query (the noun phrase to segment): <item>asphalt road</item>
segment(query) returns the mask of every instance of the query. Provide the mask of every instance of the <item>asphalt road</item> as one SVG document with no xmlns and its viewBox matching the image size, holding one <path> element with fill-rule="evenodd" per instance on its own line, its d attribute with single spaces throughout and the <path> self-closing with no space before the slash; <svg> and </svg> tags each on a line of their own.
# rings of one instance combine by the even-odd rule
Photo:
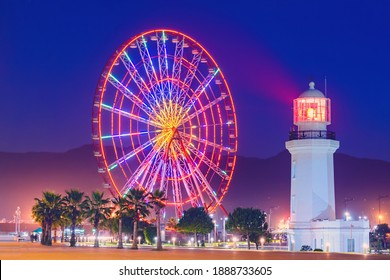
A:
<svg viewBox="0 0 390 280">
<path fill-rule="evenodd" d="M 300 252 L 272 251 L 239 250 L 227 249 L 195 248 L 178 248 L 170 247 L 162 251 L 156 251 L 149 247 L 143 247 L 137 250 L 132 250 L 128 248 L 121 249 L 104 247 L 96 248 L 83 246 L 71 248 L 64 244 L 55 244 L 51 247 L 43 246 L 38 243 L 22 242 L 0 242 L 0 259 L 3 260 L 384 260 L 390 260 L 390 255 L 376 255 L 372 254 L 368 255 L 349 253 Z"/>
</svg>

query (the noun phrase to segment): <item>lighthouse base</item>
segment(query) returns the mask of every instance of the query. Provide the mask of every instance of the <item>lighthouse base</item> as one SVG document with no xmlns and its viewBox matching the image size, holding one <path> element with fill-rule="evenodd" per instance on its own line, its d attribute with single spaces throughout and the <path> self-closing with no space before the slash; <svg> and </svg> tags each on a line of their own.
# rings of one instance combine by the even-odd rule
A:
<svg viewBox="0 0 390 280">
<path fill-rule="evenodd" d="M 300 222 L 291 223 L 288 232 L 288 245 L 289 251 L 299 251 L 311 248 L 312 250 L 319 249 L 325 252 L 345 252 L 368 253 L 369 241 L 369 221 L 367 220 L 350 221 L 340 220 L 320 220 L 322 221 Z"/>
</svg>

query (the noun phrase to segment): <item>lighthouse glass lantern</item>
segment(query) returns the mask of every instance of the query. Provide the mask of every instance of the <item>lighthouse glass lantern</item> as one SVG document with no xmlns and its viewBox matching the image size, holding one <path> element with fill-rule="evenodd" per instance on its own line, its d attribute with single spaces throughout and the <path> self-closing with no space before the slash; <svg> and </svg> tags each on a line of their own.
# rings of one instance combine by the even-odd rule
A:
<svg viewBox="0 0 390 280">
<path fill-rule="evenodd" d="M 309 89 L 302 93 L 299 97 L 294 100 L 294 125 L 298 126 L 298 134 L 301 136 L 308 136 L 308 132 L 313 138 L 314 134 L 312 133 L 319 134 L 316 132 L 322 132 L 320 137 L 325 136 L 326 126 L 331 123 L 331 110 L 330 99 L 325 97 L 325 95 L 320 91 L 314 88 L 315 85 L 314 82 L 310 82 Z"/>
<path fill-rule="evenodd" d="M 301 97 L 294 100 L 294 124 L 298 125 L 303 122 L 325 122 L 328 126 L 331 122 L 330 117 L 330 98 L 308 97 Z"/>
</svg>

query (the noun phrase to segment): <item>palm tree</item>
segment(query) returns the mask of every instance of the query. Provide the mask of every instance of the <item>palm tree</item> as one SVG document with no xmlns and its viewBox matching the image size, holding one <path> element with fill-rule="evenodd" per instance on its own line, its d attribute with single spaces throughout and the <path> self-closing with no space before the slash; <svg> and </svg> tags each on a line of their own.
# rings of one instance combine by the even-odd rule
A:
<svg viewBox="0 0 390 280">
<path fill-rule="evenodd" d="M 85 206 L 85 201 L 83 200 L 84 196 L 84 192 L 82 192 L 76 189 L 71 189 L 70 191 L 66 190 L 66 195 L 64 198 L 64 200 L 66 204 L 66 211 L 68 216 L 71 221 L 71 234 L 70 247 L 75 247 L 76 243 L 76 237 L 75 232 L 76 224 L 81 221 L 80 220 L 82 216 L 83 210 Z"/>
<path fill-rule="evenodd" d="M 137 243 L 137 239 L 138 221 L 142 218 L 148 216 L 150 213 L 149 209 L 153 206 L 147 202 L 148 192 L 147 194 L 145 190 L 136 188 L 138 189 L 130 189 L 126 197 L 129 205 L 129 212 L 133 218 L 134 227 L 133 228 L 133 243 L 131 248 L 134 249 L 138 249 Z"/>
<path fill-rule="evenodd" d="M 158 189 L 157 189 L 152 193 L 150 193 L 150 201 L 155 212 L 156 217 L 157 237 L 157 250 L 162 250 L 161 233 L 161 227 L 160 222 L 161 224 L 161 219 L 160 215 L 161 211 L 166 205 L 166 201 L 165 192 Z"/>
<path fill-rule="evenodd" d="M 122 228 L 122 219 L 124 215 L 126 215 L 129 210 L 129 206 L 128 201 L 126 198 L 127 197 L 117 196 L 119 197 L 114 197 L 114 198 L 113 202 L 115 206 L 115 210 L 114 213 L 115 215 L 118 219 L 118 247 L 116 248 L 120 249 L 123 249 Z"/>
<path fill-rule="evenodd" d="M 99 243 L 98 239 L 99 233 L 99 222 L 106 220 L 110 216 L 112 208 L 108 206 L 110 200 L 103 197 L 105 192 L 93 191 L 91 197 L 86 196 L 84 213 L 87 218 L 89 218 L 90 223 L 92 224 L 95 231 L 95 236 L 94 247 L 99 247 Z"/>
<path fill-rule="evenodd" d="M 63 206 L 63 214 L 62 214 L 58 223 L 59 228 L 60 226 L 61 232 L 61 243 L 65 242 L 64 241 L 65 228 L 71 225 L 71 221 L 66 213 L 66 210 Z"/>
<path fill-rule="evenodd" d="M 52 242 L 51 233 L 53 224 L 57 223 L 60 219 L 64 204 L 64 200 L 61 195 L 50 191 L 44 191 L 42 199 L 35 198 L 36 202 L 32 209 L 32 215 L 35 221 L 41 223 L 42 230 L 42 234 L 41 243 L 43 245 L 51 246 Z"/>
</svg>

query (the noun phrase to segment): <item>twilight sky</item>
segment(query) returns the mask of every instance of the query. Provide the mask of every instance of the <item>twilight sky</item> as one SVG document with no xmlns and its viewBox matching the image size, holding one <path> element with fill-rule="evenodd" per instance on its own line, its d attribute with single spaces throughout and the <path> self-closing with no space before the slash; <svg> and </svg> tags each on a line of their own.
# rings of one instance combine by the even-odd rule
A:
<svg viewBox="0 0 390 280">
<path fill-rule="evenodd" d="M 18 152 L 35 151 L 65 151 L 91 142 L 91 112 L 94 92 L 100 74 L 109 56 L 126 40 L 149 29 L 168 28 L 180 31 L 192 37 L 203 45 L 217 61 L 229 83 L 237 111 L 239 135 L 239 155 L 269 157 L 282 151 L 292 122 L 292 100 L 308 87 L 308 82 L 313 78 L 319 90 L 324 90 L 324 75 L 327 79 L 328 95 L 332 100 L 333 129 L 341 143 L 340 152 L 360 157 L 366 157 L 390 161 L 390 109 L 390 1 L 292 1 L 270 0 L 248 1 L 146 1 L 102 0 L 87 1 L 1 0 L 0 5 L 0 92 L 1 99 L 0 120 L 0 151 Z"/>
</svg>

